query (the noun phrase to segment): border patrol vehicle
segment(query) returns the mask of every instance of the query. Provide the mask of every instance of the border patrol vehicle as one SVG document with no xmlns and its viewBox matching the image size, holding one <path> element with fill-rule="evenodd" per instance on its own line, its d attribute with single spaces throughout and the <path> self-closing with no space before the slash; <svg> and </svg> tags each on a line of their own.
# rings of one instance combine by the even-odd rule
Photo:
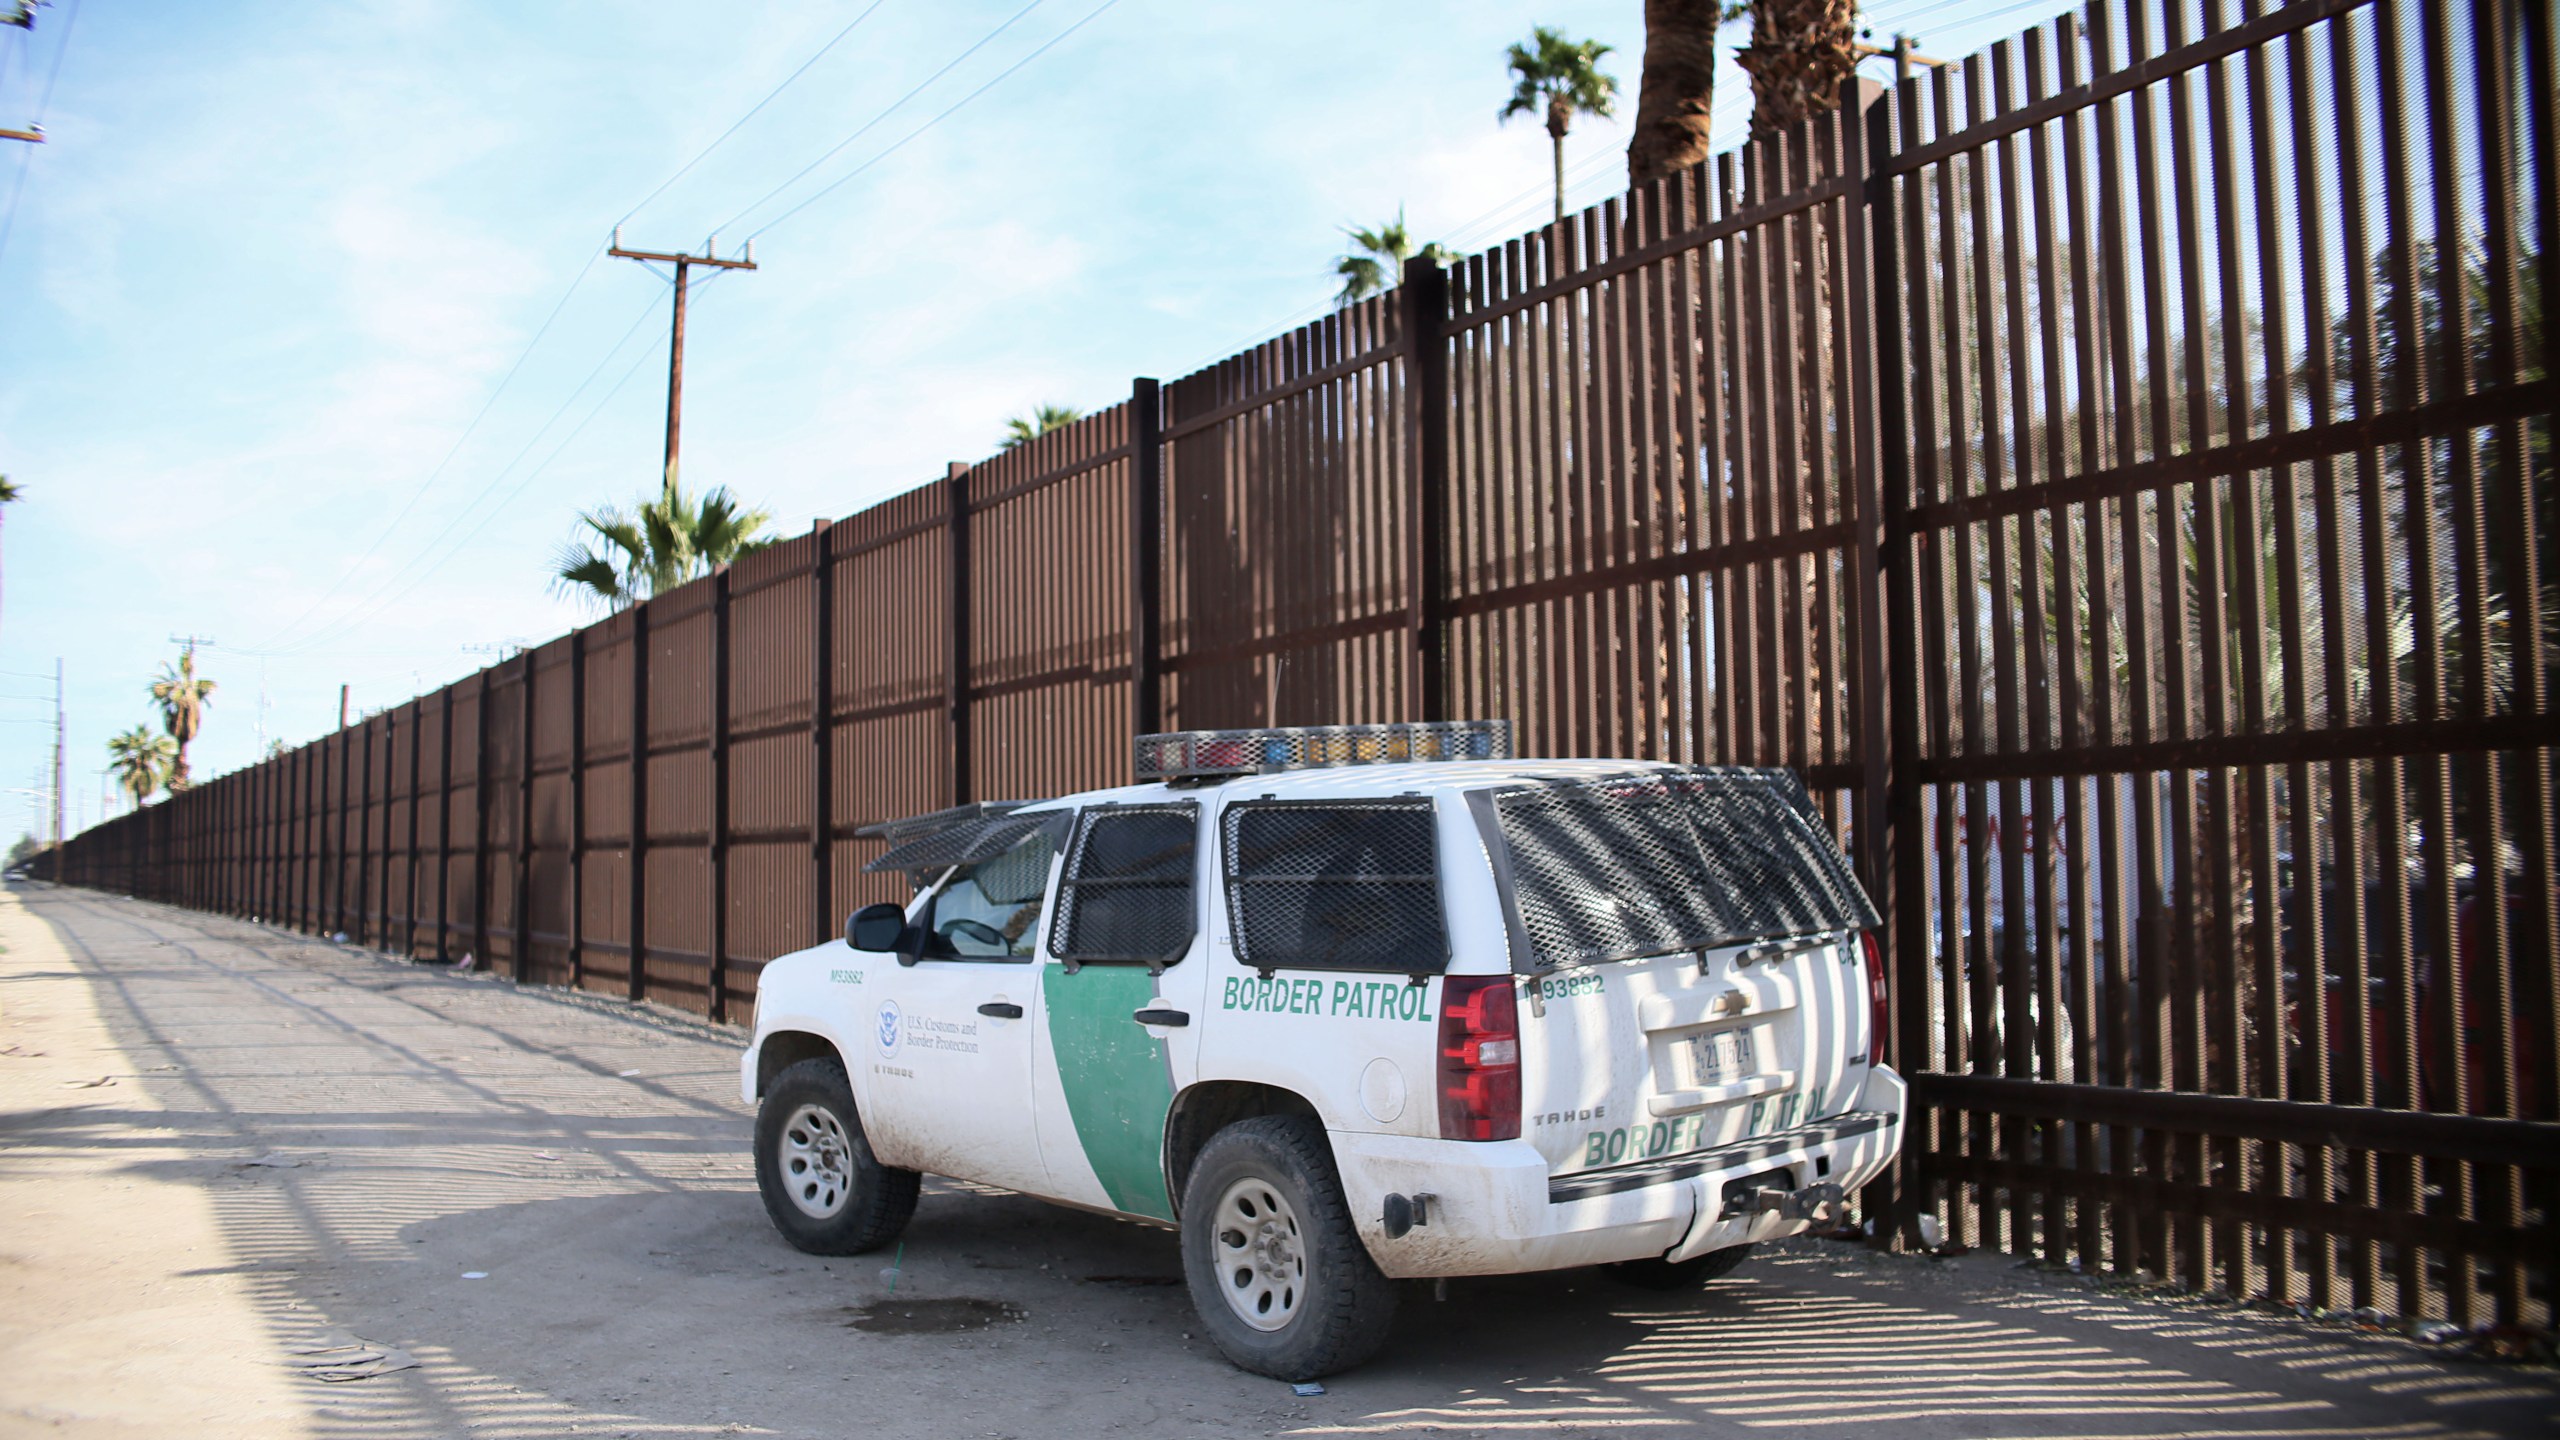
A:
<svg viewBox="0 0 2560 1440">
<path fill-rule="evenodd" d="M 1360 1364 L 1385 1341 L 1399 1280 L 1598 1266 L 1657 1289 L 1697 1284 L 1729 1271 L 1755 1242 L 1839 1221 L 1847 1194 L 1888 1166 L 1900 1143 L 1905 1084 L 1877 1055 L 1885 995 L 1871 907 L 1796 777 L 1786 771 L 1512 757 L 1507 721 L 1157 734 L 1137 740 L 1137 785 L 1029 803 L 975 804 L 874 828 L 890 845 L 870 868 L 908 874 L 914 898 L 853 913 L 845 938 L 775 960 L 764 970 L 742 1077 L 765 1208 L 790 1243 L 815 1254 L 861 1253 L 898 1235 L 929 1172 L 1178 1229 L 1187 1285 L 1210 1337 L 1243 1369 L 1299 1381 Z"/>
</svg>

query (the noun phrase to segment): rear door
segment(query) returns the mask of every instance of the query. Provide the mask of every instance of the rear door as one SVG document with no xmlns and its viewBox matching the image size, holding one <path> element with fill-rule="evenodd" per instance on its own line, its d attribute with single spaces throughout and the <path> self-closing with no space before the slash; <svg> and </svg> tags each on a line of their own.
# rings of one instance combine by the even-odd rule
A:
<svg viewBox="0 0 2560 1440">
<path fill-rule="evenodd" d="M 1535 782 L 1470 795 L 1503 896 L 1515 970 L 1523 970 L 1523 1131 L 1559 1175 L 1660 1161 L 1802 1126 L 1847 1107 L 1865 1078 L 1866 989 L 1858 930 L 1874 923 L 1873 912 L 1793 776 L 1769 770 L 1648 771 L 1591 781 Z"/>
<path fill-rule="evenodd" d="M 1047 1194 L 1078 1203 L 1169 1221 L 1173 1212 L 1164 1169 L 1163 1140 L 1172 1098 L 1195 1074 L 1207 966 L 1198 956 L 1199 805 L 1191 801 L 1096 805 L 1080 813 L 1062 869 L 1057 910 L 1039 967 L 1043 1012 L 1034 1116 L 1048 1170 Z"/>
</svg>

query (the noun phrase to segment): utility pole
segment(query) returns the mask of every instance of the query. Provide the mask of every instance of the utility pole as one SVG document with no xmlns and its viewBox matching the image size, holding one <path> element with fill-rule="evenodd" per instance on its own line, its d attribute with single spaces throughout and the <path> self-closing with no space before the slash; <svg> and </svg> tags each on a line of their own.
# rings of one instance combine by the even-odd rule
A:
<svg viewBox="0 0 2560 1440">
<path fill-rule="evenodd" d="M 56 673 L 56 741 L 53 760 L 52 795 L 53 844 L 58 849 L 65 837 L 64 813 L 66 782 L 66 713 L 64 704 L 63 661 L 57 656 Z"/>
<path fill-rule="evenodd" d="M 338 728 L 342 730 L 347 728 L 349 720 L 350 690 L 350 684 L 341 683 L 340 711 Z"/>
<path fill-rule="evenodd" d="M 704 254 L 645 252 L 622 248 L 618 228 L 608 252 L 613 257 L 674 265 L 673 314 L 665 440 L 664 483 L 674 485 L 678 471 L 681 400 L 689 268 L 698 265 L 718 269 L 755 270 L 750 239 L 741 259 L 716 258 L 716 235 L 707 241 Z"/>
</svg>

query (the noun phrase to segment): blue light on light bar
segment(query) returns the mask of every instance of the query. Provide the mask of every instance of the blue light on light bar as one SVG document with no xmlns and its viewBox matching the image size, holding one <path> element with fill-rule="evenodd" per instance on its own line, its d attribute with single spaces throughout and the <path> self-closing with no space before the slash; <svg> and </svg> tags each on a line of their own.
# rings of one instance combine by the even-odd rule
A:
<svg viewBox="0 0 2560 1440">
<path fill-rule="evenodd" d="M 1512 759 L 1510 721 L 1499 720 L 1193 731 L 1147 735 L 1137 738 L 1135 773 L 1140 782 L 1208 778 L 1313 768 L 1440 761 Z"/>
</svg>

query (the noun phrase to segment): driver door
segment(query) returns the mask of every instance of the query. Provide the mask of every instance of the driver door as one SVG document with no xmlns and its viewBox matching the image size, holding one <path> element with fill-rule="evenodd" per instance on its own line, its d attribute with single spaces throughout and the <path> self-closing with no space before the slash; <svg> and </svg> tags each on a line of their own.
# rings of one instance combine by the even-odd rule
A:
<svg viewBox="0 0 2560 1440">
<path fill-rule="evenodd" d="M 910 907 L 909 918 L 926 936 L 922 956 L 871 970 L 876 985 L 863 1024 L 869 1078 L 863 1124 L 881 1163 L 1031 1193 L 1048 1192 L 1031 1109 L 1031 1051 L 1042 1013 L 1036 953 L 1042 912 L 1055 867 L 1056 845 L 1046 832 L 1035 832 L 999 856 L 955 869 Z"/>
</svg>

